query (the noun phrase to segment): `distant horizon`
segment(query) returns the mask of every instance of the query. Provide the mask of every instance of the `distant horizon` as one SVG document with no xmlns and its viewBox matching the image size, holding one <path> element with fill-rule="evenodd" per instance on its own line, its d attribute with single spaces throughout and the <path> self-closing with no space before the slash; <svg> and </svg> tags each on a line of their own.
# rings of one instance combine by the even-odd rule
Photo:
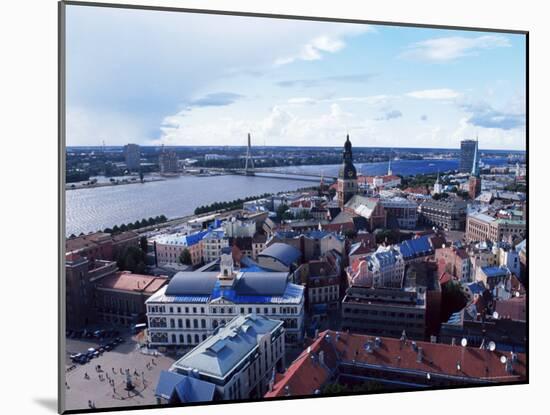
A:
<svg viewBox="0 0 550 415">
<path fill-rule="evenodd" d="M 107 149 L 122 148 L 127 144 L 136 144 L 142 148 L 160 148 L 164 147 L 165 149 L 180 148 L 210 148 L 221 149 L 229 147 L 230 148 L 246 148 L 246 145 L 162 145 L 144 145 L 136 143 L 127 143 L 120 145 L 105 145 L 104 147 L 101 145 L 74 145 L 76 146 L 67 145 L 66 149 L 78 148 Z M 429 150 L 452 151 L 456 151 L 460 152 L 460 148 L 415 147 L 393 147 L 377 146 L 373 147 L 365 146 L 353 146 L 353 149 L 377 149 L 398 150 Z M 256 148 L 260 149 L 273 148 L 285 148 L 308 149 L 338 149 L 342 146 L 310 146 L 304 145 L 300 146 L 284 145 L 278 146 L 252 146 L 252 151 Z M 497 149 L 479 148 L 479 151 L 505 152 L 526 153 L 528 150 L 506 149 Z"/>
<path fill-rule="evenodd" d="M 241 146 L 250 131 L 258 147 L 308 146 L 312 141 L 319 147 L 333 147 L 334 138 L 351 134 L 356 148 L 401 148 L 404 143 L 413 143 L 421 148 L 455 148 L 463 137 L 480 137 L 480 143 L 496 150 L 526 151 L 526 35 L 520 33 L 355 23 L 161 11 L 68 5 L 66 38 L 66 141 L 69 146 L 101 146 L 103 141 L 119 145 L 131 142 L 144 146 L 227 146 Z"/>
</svg>

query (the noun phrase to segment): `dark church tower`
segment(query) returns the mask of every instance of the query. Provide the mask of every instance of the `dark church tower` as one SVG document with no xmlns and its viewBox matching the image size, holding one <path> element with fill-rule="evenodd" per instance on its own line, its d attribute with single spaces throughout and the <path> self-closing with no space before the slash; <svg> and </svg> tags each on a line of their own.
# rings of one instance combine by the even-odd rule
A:
<svg viewBox="0 0 550 415">
<path fill-rule="evenodd" d="M 358 189 L 357 180 L 357 173 L 353 164 L 352 149 L 352 145 L 349 139 L 349 135 L 348 135 L 344 146 L 343 157 L 343 162 L 339 172 L 337 184 L 337 191 L 339 206 L 342 208 L 351 197 L 356 194 Z"/>
</svg>

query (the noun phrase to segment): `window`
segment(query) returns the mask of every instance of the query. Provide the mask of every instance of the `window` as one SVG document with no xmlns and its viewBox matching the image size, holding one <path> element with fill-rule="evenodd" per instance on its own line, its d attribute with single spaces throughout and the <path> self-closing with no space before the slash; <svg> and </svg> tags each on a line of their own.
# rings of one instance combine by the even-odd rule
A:
<svg viewBox="0 0 550 415">
<path fill-rule="evenodd" d="M 193 326 L 194 328 L 198 328 L 198 321 L 199 320 L 195 319 L 193 321 Z"/>
<path fill-rule="evenodd" d="M 198 334 L 195 334 L 195 343 L 199 344 L 198 343 L 200 342 L 200 339 Z"/>
<path fill-rule="evenodd" d="M 178 328 L 183 328 L 183 323 L 182 319 L 178 319 Z"/>
<path fill-rule="evenodd" d="M 175 323 L 174 319 L 170 319 L 170 328 L 175 328 Z M 174 341 L 175 343 L 175 340 Z"/>
<path fill-rule="evenodd" d="M 206 328 L 206 321 L 207 320 L 203 319 L 201 321 L 201 326 L 202 328 Z"/>
<path fill-rule="evenodd" d="M 190 320 L 188 319 L 184 320 L 186 321 L 186 328 L 190 328 Z"/>
<path fill-rule="evenodd" d="M 172 343 L 176 343 L 176 335 L 174 334 L 173 333 L 171 337 L 172 339 Z"/>
</svg>

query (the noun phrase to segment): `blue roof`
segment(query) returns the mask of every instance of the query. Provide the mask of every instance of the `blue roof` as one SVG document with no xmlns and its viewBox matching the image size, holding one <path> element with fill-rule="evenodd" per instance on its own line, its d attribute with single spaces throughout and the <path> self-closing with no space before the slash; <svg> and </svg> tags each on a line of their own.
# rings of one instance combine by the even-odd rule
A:
<svg viewBox="0 0 550 415">
<path fill-rule="evenodd" d="M 169 283 L 164 293 L 152 296 L 149 300 L 155 302 L 205 303 L 222 297 L 236 303 L 262 304 L 277 303 L 287 303 L 298 304 L 303 297 L 304 287 L 288 282 L 287 272 L 265 272 L 260 270 L 255 272 L 239 272 L 233 287 L 222 289 L 217 278 L 218 272 L 178 272 Z"/>
<path fill-rule="evenodd" d="M 210 401 L 213 399 L 215 390 L 215 385 L 211 383 L 195 378 L 169 371 L 161 371 L 155 394 L 157 396 L 165 399 L 169 401 L 173 400 L 175 393 L 181 403 L 192 402 L 201 402 Z"/>
<path fill-rule="evenodd" d="M 156 390 L 155 395 L 163 398 L 167 400 L 171 400 L 174 392 L 174 389 L 178 383 L 183 382 L 184 376 L 172 372 L 166 371 L 161 371 L 160 375 Z"/>
<path fill-rule="evenodd" d="M 207 402 L 213 400 L 216 387 L 214 384 L 195 378 L 188 376 L 184 376 L 185 380 L 176 385 L 175 389 L 179 399 L 182 403 L 191 402 Z"/>
<path fill-rule="evenodd" d="M 505 276 L 509 274 L 509 271 L 507 267 L 502 267 L 491 266 L 487 267 L 482 267 L 483 272 L 488 278 L 495 277 Z"/>
<path fill-rule="evenodd" d="M 481 294 L 485 291 L 485 287 L 481 281 L 477 282 L 471 283 L 467 285 L 470 290 L 473 294 Z"/>
<path fill-rule="evenodd" d="M 218 272 L 177 272 L 172 278 L 169 283 L 165 293 L 166 295 L 183 296 L 210 295 L 217 281 Z"/>
<path fill-rule="evenodd" d="M 274 258 L 282 263 L 287 266 L 289 266 L 296 261 L 301 257 L 301 252 L 293 246 L 287 244 L 281 243 L 275 243 L 270 246 L 264 249 L 258 256 L 266 256 Z"/>
<path fill-rule="evenodd" d="M 430 255 L 434 252 L 428 236 L 423 236 L 415 239 L 411 239 L 404 241 L 397 246 L 405 259 L 417 257 Z"/>
<path fill-rule="evenodd" d="M 187 246 L 192 246 L 200 242 L 203 238 L 210 231 L 200 231 L 202 232 L 193 233 L 195 234 L 186 235 L 186 240 Z"/>
</svg>

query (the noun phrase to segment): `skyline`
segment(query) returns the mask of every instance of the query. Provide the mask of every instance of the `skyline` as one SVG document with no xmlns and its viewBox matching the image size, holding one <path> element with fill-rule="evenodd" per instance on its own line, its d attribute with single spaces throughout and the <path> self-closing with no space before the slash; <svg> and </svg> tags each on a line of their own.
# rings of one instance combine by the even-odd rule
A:
<svg viewBox="0 0 550 415">
<path fill-rule="evenodd" d="M 350 133 L 356 147 L 421 148 L 457 149 L 462 139 L 479 137 L 481 147 L 499 150 L 525 150 L 525 35 L 470 31 L 307 21 L 89 7 L 67 6 L 67 146 L 123 145 L 130 142 L 142 145 L 193 146 L 243 146 L 249 130 L 257 146 L 303 146 L 338 147 L 338 138 Z M 110 46 L 97 49 L 98 44 Z"/>
</svg>

